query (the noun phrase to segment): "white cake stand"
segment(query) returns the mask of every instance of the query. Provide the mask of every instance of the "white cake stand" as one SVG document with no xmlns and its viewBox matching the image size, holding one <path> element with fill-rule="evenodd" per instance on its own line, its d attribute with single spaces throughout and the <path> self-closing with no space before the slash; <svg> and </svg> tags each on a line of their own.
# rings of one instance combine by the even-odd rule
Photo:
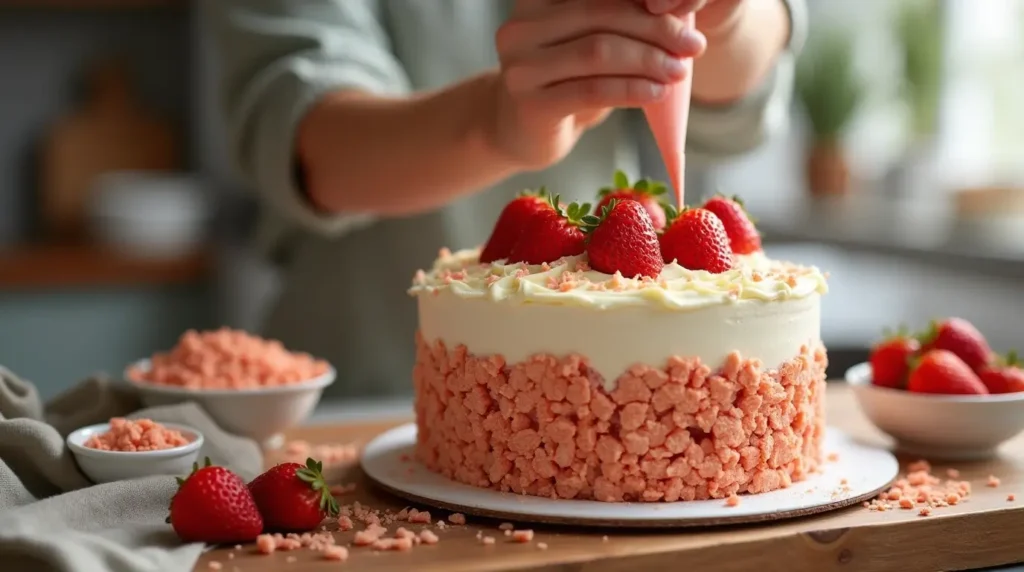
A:
<svg viewBox="0 0 1024 572">
<path fill-rule="evenodd" d="M 890 452 L 860 444 L 838 429 L 829 428 L 826 434 L 825 451 L 837 459 L 824 463 L 823 471 L 786 489 L 755 495 L 742 495 L 738 506 L 730 507 L 722 500 L 663 503 L 612 503 L 578 500 L 558 500 L 499 492 L 458 483 L 431 471 L 413 459 L 416 430 L 415 424 L 407 424 L 382 433 L 366 447 L 362 459 L 362 468 L 369 478 L 385 490 L 414 502 L 483 517 L 541 523 L 593 526 L 638 527 L 690 527 L 762 522 L 811 515 L 849 506 L 873 498 L 897 477 L 899 464 Z"/>
</svg>

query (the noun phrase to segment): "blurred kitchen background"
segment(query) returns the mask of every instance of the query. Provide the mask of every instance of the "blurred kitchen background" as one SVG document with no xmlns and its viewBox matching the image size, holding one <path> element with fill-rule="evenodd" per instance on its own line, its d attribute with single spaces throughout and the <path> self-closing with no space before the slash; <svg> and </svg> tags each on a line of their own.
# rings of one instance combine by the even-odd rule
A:
<svg viewBox="0 0 1024 572">
<path fill-rule="evenodd" d="M 232 176 L 210 83 L 215 74 L 210 41 L 189 0 L 0 0 L 0 363 L 37 383 L 48 397 L 94 371 L 118 372 L 127 362 L 171 346 L 184 329 L 225 325 L 258 331 L 267 302 L 273 298 L 279 277 L 247 243 L 257 207 Z M 689 173 L 689 195 L 719 190 L 742 195 L 762 227 L 769 255 L 817 264 L 831 273 L 831 294 L 824 299 L 824 339 L 830 350 L 832 378 L 863 357 L 883 327 L 904 323 L 919 328 L 934 316 L 959 315 L 976 323 L 999 351 L 1024 346 L 1024 13 L 1024 0 L 809 0 L 812 34 L 799 68 L 791 131 L 751 156 L 708 173 Z M 657 156 L 651 148 L 649 174 L 661 176 Z"/>
</svg>

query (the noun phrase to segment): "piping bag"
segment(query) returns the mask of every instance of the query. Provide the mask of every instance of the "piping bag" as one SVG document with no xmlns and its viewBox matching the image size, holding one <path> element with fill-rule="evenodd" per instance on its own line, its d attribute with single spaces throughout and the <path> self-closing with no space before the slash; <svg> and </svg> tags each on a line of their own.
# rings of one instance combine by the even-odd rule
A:
<svg viewBox="0 0 1024 572">
<path fill-rule="evenodd" d="M 685 79 L 667 87 L 667 94 L 656 103 L 645 106 L 642 109 L 660 152 L 675 193 L 676 205 L 681 211 L 684 205 L 685 146 L 692 87 L 693 60 L 688 58 L 683 61 L 686 70 Z M 695 15 L 691 13 L 684 18 L 684 25 L 691 29 L 695 26 Z"/>
</svg>

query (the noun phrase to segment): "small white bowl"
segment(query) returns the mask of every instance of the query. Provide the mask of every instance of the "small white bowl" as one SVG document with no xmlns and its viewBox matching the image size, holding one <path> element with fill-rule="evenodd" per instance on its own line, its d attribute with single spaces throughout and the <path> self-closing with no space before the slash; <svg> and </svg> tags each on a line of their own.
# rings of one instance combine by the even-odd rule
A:
<svg viewBox="0 0 1024 572">
<path fill-rule="evenodd" d="M 142 401 L 147 407 L 151 407 L 193 401 L 200 405 L 221 428 L 231 433 L 253 439 L 266 449 L 279 447 L 283 439 L 280 432 L 303 423 L 310 415 L 318 403 L 325 388 L 335 382 L 336 372 L 332 366 L 321 376 L 300 383 L 250 389 L 227 389 L 201 390 L 151 384 L 132 380 L 130 374 L 131 369 L 147 371 L 151 364 L 146 358 L 133 364 L 125 370 L 125 379 L 138 390 Z"/>
<path fill-rule="evenodd" d="M 79 467 L 90 480 L 97 484 L 157 475 L 167 475 L 184 476 L 190 474 L 204 441 L 204 437 L 199 431 L 186 426 L 174 424 L 161 424 L 168 428 L 180 431 L 189 441 L 188 445 L 162 450 L 137 452 L 107 451 L 86 447 L 85 443 L 90 437 L 107 432 L 110 427 L 109 422 L 80 428 L 69 434 L 66 439 L 66 443 L 74 455 Z"/>
<path fill-rule="evenodd" d="M 846 373 L 846 381 L 851 386 L 861 408 L 872 423 L 895 440 L 899 451 L 936 459 L 955 460 L 972 460 L 988 458 L 995 455 L 999 446 L 1024 431 L 1024 392 L 992 395 L 945 395 L 916 393 L 872 385 L 870 363 L 861 363 L 850 368 Z"/>
</svg>

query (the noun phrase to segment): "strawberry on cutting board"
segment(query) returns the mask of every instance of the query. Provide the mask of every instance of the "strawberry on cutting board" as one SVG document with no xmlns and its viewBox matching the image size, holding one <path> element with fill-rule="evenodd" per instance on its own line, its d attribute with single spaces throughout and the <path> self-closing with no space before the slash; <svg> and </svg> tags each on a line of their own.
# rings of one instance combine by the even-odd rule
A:
<svg viewBox="0 0 1024 572">
<path fill-rule="evenodd" d="M 613 201 L 634 200 L 640 203 L 650 216 L 653 227 L 658 231 L 664 228 L 666 221 L 665 211 L 660 201 L 661 197 L 666 194 L 667 188 L 664 183 L 645 178 L 631 183 L 628 176 L 622 171 L 615 171 L 613 187 L 601 189 L 599 193 L 600 200 L 595 211 L 600 214 Z"/>
<path fill-rule="evenodd" d="M 955 354 L 976 372 L 990 363 L 992 356 L 992 351 L 987 341 L 977 328 L 964 319 L 954 317 L 939 321 L 933 321 L 927 331 L 919 336 L 923 351 L 934 349 L 947 350 Z"/>
<path fill-rule="evenodd" d="M 918 362 L 911 371 L 907 385 L 907 389 L 911 392 L 933 394 L 946 394 L 981 395 L 990 393 L 978 376 L 964 361 L 951 351 L 940 349 L 933 349 L 925 352 Z"/>
<path fill-rule="evenodd" d="M 305 466 L 295 463 L 282 463 L 270 469 L 252 481 L 248 486 L 263 517 L 266 529 L 281 532 L 303 532 L 313 530 L 328 516 L 337 516 L 339 509 L 336 501 L 331 494 L 322 474 L 322 463 L 309 457 Z"/>
<path fill-rule="evenodd" d="M 1015 393 L 1024 391 L 1024 371 L 1021 367 L 1016 352 L 1010 352 L 1004 357 L 995 359 L 992 364 L 984 367 L 978 372 L 981 380 L 991 394 Z"/>
<path fill-rule="evenodd" d="M 626 278 L 641 276 L 656 278 L 664 267 L 659 248 L 658 237 L 647 211 L 639 202 L 630 200 L 621 201 L 613 200 L 601 210 L 601 218 L 587 217 L 588 229 L 589 234 L 586 249 L 591 267 L 595 270 L 609 274 L 619 273 Z"/>
<path fill-rule="evenodd" d="M 729 239 L 731 249 L 736 254 L 743 255 L 762 251 L 761 237 L 755 226 L 754 222 L 746 211 L 741 200 L 737 197 L 731 198 L 720 195 L 710 198 L 704 205 L 703 208 L 713 212 L 722 222 Z"/>
<path fill-rule="evenodd" d="M 703 270 L 713 273 L 721 273 L 733 268 L 734 256 L 722 221 L 712 212 L 703 208 L 687 209 L 678 214 L 670 205 L 667 209 L 668 226 L 659 239 L 662 257 L 665 263 L 674 262 L 690 270 Z"/>
<path fill-rule="evenodd" d="M 903 389 L 906 385 L 907 379 L 910 368 L 911 359 L 918 354 L 920 347 L 919 341 L 902 329 L 888 336 L 872 348 L 869 359 L 872 372 L 872 384 L 883 387 Z"/>
<path fill-rule="evenodd" d="M 562 257 L 582 254 L 585 250 L 586 238 L 584 228 L 592 217 L 588 218 L 591 206 L 587 203 L 572 203 L 563 207 L 559 201 L 559 195 L 548 196 L 548 208 L 539 210 L 531 216 L 507 258 L 509 263 L 541 264 L 555 261 Z"/>
<path fill-rule="evenodd" d="M 171 501 L 168 521 L 178 536 L 185 542 L 201 542 L 215 544 L 245 542 L 254 540 L 263 530 L 263 520 L 251 493 L 241 478 L 224 467 L 211 465 L 208 457 L 203 467 L 195 465 L 192 473 L 184 479 L 178 479 L 179 487 Z"/>
<path fill-rule="evenodd" d="M 529 222 L 537 213 L 551 209 L 551 203 L 546 189 L 542 188 L 537 191 L 525 191 L 508 203 L 501 212 L 490 237 L 481 252 L 480 263 L 488 263 L 508 258 L 515 244 L 519 239 L 523 231 Z"/>
</svg>

